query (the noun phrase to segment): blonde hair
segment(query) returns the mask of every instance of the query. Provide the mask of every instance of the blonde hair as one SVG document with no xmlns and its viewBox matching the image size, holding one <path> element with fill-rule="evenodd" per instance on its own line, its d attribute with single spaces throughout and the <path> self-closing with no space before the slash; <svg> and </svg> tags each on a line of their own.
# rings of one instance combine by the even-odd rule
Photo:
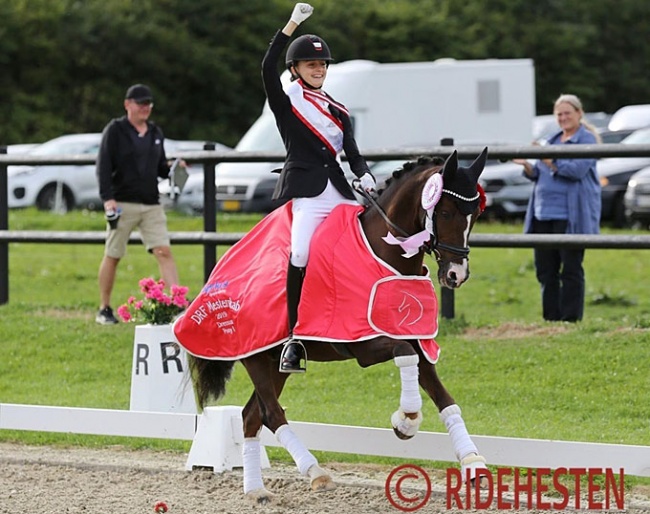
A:
<svg viewBox="0 0 650 514">
<path fill-rule="evenodd" d="M 597 143 L 602 143 L 602 139 L 596 128 L 592 124 L 588 122 L 584 116 L 584 112 L 581 100 L 575 95 L 571 94 L 562 94 L 554 101 L 554 110 L 558 105 L 562 103 L 566 103 L 570 105 L 576 109 L 581 115 L 580 123 L 595 136 Z"/>
</svg>

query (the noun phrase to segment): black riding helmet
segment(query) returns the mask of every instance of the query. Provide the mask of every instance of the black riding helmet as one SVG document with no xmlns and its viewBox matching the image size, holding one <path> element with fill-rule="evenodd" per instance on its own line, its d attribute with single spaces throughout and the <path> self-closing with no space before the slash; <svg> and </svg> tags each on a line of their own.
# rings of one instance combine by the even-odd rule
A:
<svg viewBox="0 0 650 514">
<path fill-rule="evenodd" d="M 285 59 L 287 70 L 298 61 L 315 60 L 323 60 L 329 63 L 333 60 L 328 46 L 324 40 L 316 35 L 307 34 L 298 37 L 288 47 Z"/>
</svg>

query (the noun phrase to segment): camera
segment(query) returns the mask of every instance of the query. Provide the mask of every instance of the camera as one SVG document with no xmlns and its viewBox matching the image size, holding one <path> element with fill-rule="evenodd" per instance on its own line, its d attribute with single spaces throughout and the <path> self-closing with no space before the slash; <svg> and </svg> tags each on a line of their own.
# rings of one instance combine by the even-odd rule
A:
<svg viewBox="0 0 650 514">
<path fill-rule="evenodd" d="M 119 209 L 115 210 L 111 209 L 105 212 L 105 217 L 109 225 L 111 230 L 116 229 L 118 224 L 119 218 L 121 214 L 121 210 Z"/>
</svg>

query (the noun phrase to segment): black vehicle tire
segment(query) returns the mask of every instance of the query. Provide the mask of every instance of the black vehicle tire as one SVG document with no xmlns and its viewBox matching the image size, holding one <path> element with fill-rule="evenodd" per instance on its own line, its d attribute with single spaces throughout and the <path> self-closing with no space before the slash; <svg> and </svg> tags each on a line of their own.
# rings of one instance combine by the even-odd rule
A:
<svg viewBox="0 0 650 514">
<path fill-rule="evenodd" d="M 41 190 L 36 199 L 36 207 L 42 211 L 54 211 L 56 206 L 56 200 L 57 188 L 56 184 L 49 184 Z M 62 195 L 62 199 L 60 208 L 57 212 L 62 213 L 66 213 L 73 209 L 74 205 L 74 199 L 71 191 L 67 187 L 63 186 Z"/>
</svg>

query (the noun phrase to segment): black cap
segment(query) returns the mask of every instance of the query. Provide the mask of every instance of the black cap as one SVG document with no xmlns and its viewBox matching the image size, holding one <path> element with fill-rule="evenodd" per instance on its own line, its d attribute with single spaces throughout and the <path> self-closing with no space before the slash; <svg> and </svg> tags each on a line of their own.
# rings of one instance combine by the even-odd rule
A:
<svg viewBox="0 0 650 514">
<path fill-rule="evenodd" d="M 141 84 L 135 84 L 128 88 L 127 93 L 126 91 L 125 99 L 131 99 L 136 101 L 149 100 L 153 100 L 153 96 L 151 91 L 149 87 L 145 85 Z"/>
</svg>

